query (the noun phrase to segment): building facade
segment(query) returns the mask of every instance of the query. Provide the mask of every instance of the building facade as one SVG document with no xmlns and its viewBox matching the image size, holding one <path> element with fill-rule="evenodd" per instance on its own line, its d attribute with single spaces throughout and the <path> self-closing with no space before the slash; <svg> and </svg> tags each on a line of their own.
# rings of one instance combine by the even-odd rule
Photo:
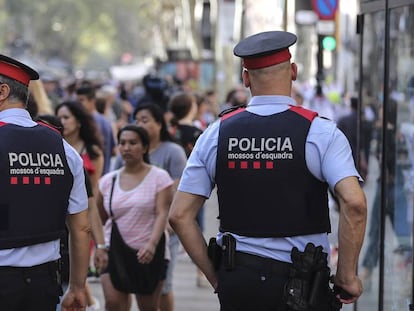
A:
<svg viewBox="0 0 414 311">
<path fill-rule="evenodd" d="M 353 309 L 360 310 L 413 310 L 413 259 L 412 255 L 413 237 L 414 171 L 414 0 L 361 0 L 357 26 L 357 31 L 359 38 L 359 96 L 361 104 L 360 111 L 360 147 L 369 154 L 369 178 L 375 179 L 369 200 L 369 212 L 366 238 L 361 256 L 360 271 L 364 278 L 365 292 Z M 369 138 L 366 130 L 367 126 L 371 129 Z"/>
</svg>

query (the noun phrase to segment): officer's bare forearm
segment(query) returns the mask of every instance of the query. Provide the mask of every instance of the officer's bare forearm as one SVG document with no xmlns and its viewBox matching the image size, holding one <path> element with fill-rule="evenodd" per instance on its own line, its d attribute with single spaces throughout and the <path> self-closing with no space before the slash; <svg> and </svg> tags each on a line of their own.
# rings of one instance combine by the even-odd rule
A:
<svg viewBox="0 0 414 311">
<path fill-rule="evenodd" d="M 347 279 L 355 276 L 360 252 L 363 242 L 365 233 L 367 212 L 365 195 L 363 191 L 359 186 L 356 180 L 349 180 L 344 182 L 338 190 L 338 197 L 340 204 L 339 228 L 338 232 L 339 240 L 339 252 L 337 277 L 346 283 Z"/>
<path fill-rule="evenodd" d="M 89 261 L 89 245 L 90 237 L 89 239 L 90 229 L 88 215 L 88 210 L 76 214 L 68 215 L 69 239 L 70 265 L 70 273 L 69 286 L 84 288 L 86 279 Z"/>
<path fill-rule="evenodd" d="M 88 208 L 90 225 L 91 229 L 92 237 L 95 242 L 95 244 L 104 244 L 105 242 L 104 237 L 103 226 L 98 210 L 96 203 L 96 201 L 94 197 L 90 197 L 89 199 L 88 197 Z"/>
<path fill-rule="evenodd" d="M 191 223 L 187 223 L 183 222 L 182 224 L 176 223 L 172 225 L 174 230 L 179 237 L 184 248 L 187 252 L 193 261 L 204 274 L 214 288 L 216 289 L 217 282 L 216 275 L 215 271 L 207 253 L 207 245 L 199 227 L 196 222 Z"/>
<path fill-rule="evenodd" d="M 175 196 L 172 204 L 169 219 L 171 225 L 176 233 L 179 237 L 182 244 L 185 249 L 194 262 L 205 275 L 214 288 L 216 289 L 217 281 L 215 271 L 211 262 L 208 257 L 207 250 L 207 244 L 196 221 L 196 216 L 199 210 L 202 206 L 206 198 L 178 191 Z"/>
<path fill-rule="evenodd" d="M 348 279 L 353 277 L 356 275 L 358 260 L 363 241 L 365 229 L 364 231 L 363 225 L 364 221 L 362 219 L 356 220 L 352 220 L 345 215 L 341 215 L 339 222 L 339 247 L 338 264 L 337 277 L 341 280 L 346 283 Z"/>
</svg>

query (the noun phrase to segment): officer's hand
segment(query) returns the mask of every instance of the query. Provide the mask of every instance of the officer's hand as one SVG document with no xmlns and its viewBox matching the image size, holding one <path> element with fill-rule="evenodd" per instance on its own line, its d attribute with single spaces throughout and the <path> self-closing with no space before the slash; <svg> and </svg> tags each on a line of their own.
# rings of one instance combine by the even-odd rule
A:
<svg viewBox="0 0 414 311">
<path fill-rule="evenodd" d="M 97 269 L 97 270 L 100 274 L 107 266 L 108 262 L 108 251 L 104 249 L 96 249 L 94 256 L 94 264 Z"/>
<path fill-rule="evenodd" d="M 62 299 L 61 306 L 61 310 L 64 311 L 85 311 L 86 309 L 87 304 L 86 299 L 86 292 L 85 287 L 81 288 L 77 288 L 69 287 L 69 288 L 65 294 Z"/>
<path fill-rule="evenodd" d="M 334 285 L 340 290 L 337 295 L 337 297 L 342 303 L 347 304 L 354 303 L 361 295 L 363 291 L 362 283 L 358 276 L 354 276 L 345 280 L 345 279 L 337 275 L 335 275 L 334 280 Z"/>
</svg>

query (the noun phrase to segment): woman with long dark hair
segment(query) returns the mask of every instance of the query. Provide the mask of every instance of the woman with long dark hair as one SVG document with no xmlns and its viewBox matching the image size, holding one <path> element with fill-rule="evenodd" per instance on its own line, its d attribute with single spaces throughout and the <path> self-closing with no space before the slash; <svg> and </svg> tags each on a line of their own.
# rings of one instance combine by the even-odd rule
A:
<svg viewBox="0 0 414 311">
<path fill-rule="evenodd" d="M 83 160 L 83 165 L 91 184 L 92 190 L 90 206 L 93 206 L 93 211 L 90 212 L 96 225 L 99 219 L 95 219 L 97 215 L 96 204 L 96 197 L 98 190 L 98 181 L 102 174 L 104 162 L 102 149 L 102 145 L 96 123 L 91 114 L 77 101 L 64 101 L 55 107 L 55 114 L 63 126 L 62 134 L 66 141 L 79 153 Z M 96 255 L 101 255 L 98 257 L 103 258 L 102 244 L 96 244 L 96 250 L 93 249 L 94 245 L 92 241 L 90 255 L 96 258 Z M 87 291 L 88 306 L 97 304 L 97 300 L 92 295 L 88 283 L 86 283 Z M 90 266 L 88 274 L 91 276 L 96 275 L 95 267 Z M 107 257 L 106 256 L 103 265 L 105 266 Z M 100 270 L 102 267 L 98 267 Z"/>
<path fill-rule="evenodd" d="M 58 105 L 55 110 L 55 113 L 63 125 L 63 136 L 68 143 L 80 154 L 83 159 L 85 168 L 91 180 L 92 185 L 95 195 L 97 190 L 98 181 L 102 174 L 104 158 L 103 159 L 102 144 L 97 127 L 92 115 L 88 113 L 80 103 L 75 101 L 65 101 Z"/>
</svg>

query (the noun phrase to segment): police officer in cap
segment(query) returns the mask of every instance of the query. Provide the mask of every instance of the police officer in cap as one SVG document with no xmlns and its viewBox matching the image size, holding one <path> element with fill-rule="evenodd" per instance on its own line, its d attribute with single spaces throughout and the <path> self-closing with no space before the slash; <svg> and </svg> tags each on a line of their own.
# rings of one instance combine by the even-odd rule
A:
<svg viewBox="0 0 414 311">
<path fill-rule="evenodd" d="M 0 55 L 0 140 L 2 144 L 0 151 L 0 181 L 2 188 L 0 199 L 0 310 L 14 311 L 35 310 L 55 310 L 62 290 L 59 275 L 59 240 L 65 230 L 66 221 L 70 232 L 70 255 L 71 263 L 69 287 L 62 301 L 62 310 L 86 310 L 85 285 L 89 255 L 89 227 L 87 209 L 87 199 L 82 161 L 77 152 L 63 139 L 58 131 L 48 126 L 34 122 L 25 108 L 28 97 L 28 87 L 30 80 L 36 80 L 40 77 L 35 70 L 10 57 Z"/>
<path fill-rule="evenodd" d="M 363 242 L 366 220 L 366 199 L 360 185 L 362 180 L 355 167 L 350 146 L 344 134 L 338 130 L 334 122 L 320 117 L 315 112 L 299 107 L 291 96 L 292 83 L 297 77 L 297 65 L 291 62 L 289 47 L 295 43 L 297 38 L 292 32 L 270 31 L 249 36 L 234 47 L 234 54 L 242 58 L 243 66 L 242 78 L 245 87 L 250 89 L 252 97 L 247 106 L 227 113 L 214 123 L 200 136 L 187 163 L 171 208 L 169 220 L 187 252 L 204 273 L 218 295 L 222 310 L 284 310 L 284 291 L 292 266 L 293 250 L 301 253 L 305 251 L 307 245 L 313 246 L 312 250 L 323 249 L 323 253 L 329 254 L 328 234 L 330 230 L 327 191 L 329 187 L 337 196 L 340 203 L 339 246 L 339 261 L 334 283 L 349 295 L 331 295 L 342 303 L 353 303 L 362 293 L 361 282 L 357 275 L 358 256 Z M 217 188 L 220 227 L 217 236 L 217 243 L 222 249 L 221 263 L 217 270 L 209 260 L 205 241 L 194 219 L 216 184 Z"/>
</svg>

